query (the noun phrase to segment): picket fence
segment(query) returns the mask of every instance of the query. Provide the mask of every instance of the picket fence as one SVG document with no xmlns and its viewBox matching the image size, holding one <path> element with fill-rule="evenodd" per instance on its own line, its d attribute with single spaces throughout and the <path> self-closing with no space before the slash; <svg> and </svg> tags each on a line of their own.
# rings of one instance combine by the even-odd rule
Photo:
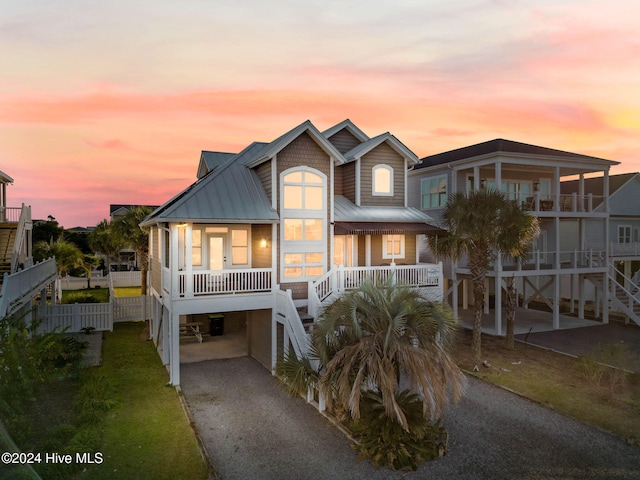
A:
<svg viewBox="0 0 640 480">
<path fill-rule="evenodd" d="M 115 297 L 113 287 L 122 287 L 140 285 L 140 272 L 113 272 L 108 276 L 110 292 L 110 303 L 97 303 L 55 304 L 42 307 L 37 304 L 34 308 L 34 318 L 42 319 L 38 329 L 39 333 L 51 332 L 55 329 L 64 330 L 69 333 L 76 333 L 92 327 L 94 331 L 113 331 L 113 323 L 146 320 L 151 316 L 152 297 L 147 296 Z"/>
</svg>

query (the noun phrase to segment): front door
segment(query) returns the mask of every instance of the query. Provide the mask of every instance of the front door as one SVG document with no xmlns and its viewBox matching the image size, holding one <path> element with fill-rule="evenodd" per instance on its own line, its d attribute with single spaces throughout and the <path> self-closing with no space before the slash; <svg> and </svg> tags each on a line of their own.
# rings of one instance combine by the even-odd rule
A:
<svg viewBox="0 0 640 480">
<path fill-rule="evenodd" d="M 209 270 L 224 270 L 226 262 L 225 247 L 225 235 L 210 235 L 209 238 Z"/>
</svg>

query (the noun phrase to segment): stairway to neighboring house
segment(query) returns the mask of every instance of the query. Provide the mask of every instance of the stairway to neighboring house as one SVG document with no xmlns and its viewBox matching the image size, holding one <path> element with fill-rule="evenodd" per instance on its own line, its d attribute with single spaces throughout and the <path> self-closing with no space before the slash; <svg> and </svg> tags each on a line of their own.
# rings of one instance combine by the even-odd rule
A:
<svg viewBox="0 0 640 480">
<path fill-rule="evenodd" d="M 12 224 L 2 223 L 0 226 L 0 285 L 2 284 L 5 272 L 11 274 L 11 260 L 17 229 L 17 224 Z"/>
<path fill-rule="evenodd" d="M 620 311 L 626 314 L 629 319 L 640 325 L 640 288 L 637 283 L 625 276 L 610 263 L 609 274 L 609 278 L 611 295 L 610 299 L 612 308 Z M 618 281 L 621 275 L 622 282 Z"/>
</svg>

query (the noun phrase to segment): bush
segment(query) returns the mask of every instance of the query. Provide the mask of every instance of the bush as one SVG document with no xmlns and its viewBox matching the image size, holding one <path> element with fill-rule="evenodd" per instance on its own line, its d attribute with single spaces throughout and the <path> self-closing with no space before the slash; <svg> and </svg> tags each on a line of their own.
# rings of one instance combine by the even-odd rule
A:
<svg viewBox="0 0 640 480">
<path fill-rule="evenodd" d="M 358 442 L 354 447 L 360 454 L 361 458 L 369 459 L 377 469 L 382 466 L 397 470 L 415 470 L 421 462 L 438 458 L 446 454 L 447 442 L 447 433 L 445 429 L 439 422 L 433 423 L 424 416 L 422 401 L 417 395 L 405 390 L 396 394 L 397 402 L 407 419 L 408 430 L 404 429 L 398 422 L 386 415 L 381 396 L 377 393 L 369 392 L 363 395 L 363 402 L 360 419 L 350 425 L 355 437 Z"/>
<path fill-rule="evenodd" d="M 626 370 L 630 370 L 633 368 L 630 351 L 625 343 L 617 343 L 615 344 L 600 344 L 587 354 L 579 356 L 577 368 L 580 374 L 595 388 L 602 391 L 609 396 L 612 396 L 623 388 L 626 382 L 628 374 Z"/>
</svg>

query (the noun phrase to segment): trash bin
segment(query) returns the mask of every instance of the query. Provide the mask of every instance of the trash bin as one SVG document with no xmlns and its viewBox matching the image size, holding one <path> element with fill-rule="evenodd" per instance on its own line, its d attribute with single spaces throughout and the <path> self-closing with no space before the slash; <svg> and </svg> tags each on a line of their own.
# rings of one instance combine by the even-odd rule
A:
<svg viewBox="0 0 640 480">
<path fill-rule="evenodd" d="M 208 314 L 210 326 L 210 336 L 219 336 L 223 335 L 224 331 L 224 314 L 219 313 L 215 314 Z"/>
</svg>

